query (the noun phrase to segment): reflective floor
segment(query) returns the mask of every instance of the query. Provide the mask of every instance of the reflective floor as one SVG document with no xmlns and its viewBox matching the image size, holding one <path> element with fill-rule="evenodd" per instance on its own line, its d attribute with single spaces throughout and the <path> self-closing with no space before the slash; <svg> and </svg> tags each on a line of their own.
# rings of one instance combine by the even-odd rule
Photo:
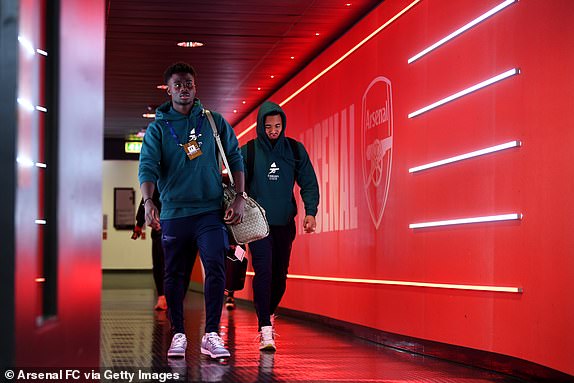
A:
<svg viewBox="0 0 574 383">
<path fill-rule="evenodd" d="M 187 295 L 185 306 L 186 330 L 188 345 L 186 358 L 169 360 L 166 356 L 170 341 L 169 325 L 165 312 L 152 310 L 156 300 L 151 282 L 151 274 L 139 276 L 115 274 L 104 276 L 104 289 L 102 294 L 101 347 L 101 368 L 128 369 L 141 368 L 151 372 L 172 372 L 180 381 L 199 382 L 387 382 L 455 383 L 518 382 L 514 379 L 432 358 L 398 351 L 340 333 L 334 333 L 319 325 L 284 316 L 277 319 L 276 324 L 278 351 L 274 353 L 259 351 L 257 339 L 257 320 L 250 304 L 242 303 L 233 311 L 223 311 L 221 323 L 221 333 L 231 353 L 231 358 L 224 360 L 213 360 L 200 354 L 199 346 L 204 326 L 203 294 L 191 292 Z M 152 379 L 145 381 L 161 381 Z"/>
</svg>

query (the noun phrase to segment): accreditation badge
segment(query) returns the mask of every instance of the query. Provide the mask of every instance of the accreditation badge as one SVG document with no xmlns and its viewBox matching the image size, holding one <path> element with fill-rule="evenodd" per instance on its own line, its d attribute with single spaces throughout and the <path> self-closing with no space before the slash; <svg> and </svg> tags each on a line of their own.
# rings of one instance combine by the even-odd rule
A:
<svg viewBox="0 0 574 383">
<path fill-rule="evenodd" d="M 192 140 L 183 145 L 183 148 L 186 154 L 191 161 L 202 154 L 202 152 L 196 140 Z"/>
</svg>

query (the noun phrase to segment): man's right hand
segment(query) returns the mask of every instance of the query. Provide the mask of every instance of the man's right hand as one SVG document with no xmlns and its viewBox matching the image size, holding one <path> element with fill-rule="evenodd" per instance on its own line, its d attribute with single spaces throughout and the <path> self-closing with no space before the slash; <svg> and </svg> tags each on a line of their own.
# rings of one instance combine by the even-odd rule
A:
<svg viewBox="0 0 574 383">
<path fill-rule="evenodd" d="M 160 231 L 161 229 L 159 218 L 159 213 L 157 208 L 151 199 L 147 199 L 144 206 L 145 210 L 145 216 L 146 224 L 152 228 L 153 230 Z"/>
<path fill-rule="evenodd" d="M 142 228 L 138 226 L 135 226 L 132 234 L 131 239 L 135 240 L 139 238 L 140 237 L 142 232 Z"/>
</svg>

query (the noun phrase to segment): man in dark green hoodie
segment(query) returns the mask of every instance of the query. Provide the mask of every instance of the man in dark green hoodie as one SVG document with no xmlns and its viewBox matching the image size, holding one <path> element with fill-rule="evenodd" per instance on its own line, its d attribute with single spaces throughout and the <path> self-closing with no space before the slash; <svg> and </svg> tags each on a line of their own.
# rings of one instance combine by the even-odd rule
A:
<svg viewBox="0 0 574 383">
<path fill-rule="evenodd" d="M 229 241 L 224 223 L 233 224 L 242 221 L 245 202 L 243 164 L 236 137 L 231 127 L 220 114 L 212 112 L 232 174 L 236 182 L 235 188 L 238 196 L 227 211 L 222 211 L 222 199 L 223 195 L 221 169 L 217 159 L 217 145 L 205 111 L 196 95 L 196 71 L 187 63 L 176 63 L 166 69 L 164 77 L 171 100 L 157 108 L 155 120 L 148 126 L 142 145 L 138 175 L 144 202 L 146 223 L 155 230 L 162 230 L 162 242 L 165 258 L 165 292 L 173 336 L 167 357 L 185 357 L 187 341 L 184 331 L 183 301 L 187 284 L 185 266 L 187 262 L 195 263 L 195 249 L 199 249 L 201 260 L 205 270 L 204 290 L 206 313 L 205 334 L 202 339 L 201 352 L 214 358 L 229 357 L 230 355 L 218 333 L 224 295 L 225 281 L 224 260 Z M 162 208 L 160 216 L 152 198 L 156 183 L 160 193 Z"/>
<path fill-rule="evenodd" d="M 270 233 L 268 237 L 249 244 L 254 272 L 253 287 L 255 309 L 257 313 L 260 336 L 260 350 L 276 351 L 274 332 L 271 319 L 285 291 L 292 244 L 296 236 L 295 217 L 297 213 L 297 207 L 293 190 L 295 182 L 300 186 L 300 194 L 304 203 L 305 213 L 303 224 L 304 231 L 308 233 L 315 232 L 315 218 L 319 201 L 319 188 L 315 172 L 303 144 L 285 136 L 286 116 L 280 106 L 275 103 L 266 101 L 259 110 L 257 120 L 257 138 L 244 145 L 241 150 L 246 165 L 247 187 L 250 196 L 259 202 L 265 210 L 270 227 Z"/>
</svg>

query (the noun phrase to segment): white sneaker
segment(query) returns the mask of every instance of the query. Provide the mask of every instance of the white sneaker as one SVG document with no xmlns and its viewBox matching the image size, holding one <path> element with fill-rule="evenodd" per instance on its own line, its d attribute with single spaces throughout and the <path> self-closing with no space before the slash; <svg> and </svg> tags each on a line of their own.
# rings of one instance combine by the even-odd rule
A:
<svg viewBox="0 0 574 383">
<path fill-rule="evenodd" d="M 229 357 L 230 355 L 229 351 L 224 347 L 224 343 L 220 336 L 215 332 L 211 332 L 205 334 L 202 339 L 201 346 L 201 353 L 207 355 L 211 356 L 211 358 L 218 358 Z"/>
<path fill-rule="evenodd" d="M 260 337 L 260 344 L 259 349 L 261 350 L 276 351 L 276 347 L 274 339 L 275 335 L 273 328 L 273 326 L 263 326 L 262 328 L 261 326 Z"/>
<path fill-rule="evenodd" d="M 185 334 L 181 333 L 176 333 L 173 337 L 170 347 L 167 354 L 168 357 L 185 357 L 186 348 L 187 346 L 187 342 Z"/>
</svg>

